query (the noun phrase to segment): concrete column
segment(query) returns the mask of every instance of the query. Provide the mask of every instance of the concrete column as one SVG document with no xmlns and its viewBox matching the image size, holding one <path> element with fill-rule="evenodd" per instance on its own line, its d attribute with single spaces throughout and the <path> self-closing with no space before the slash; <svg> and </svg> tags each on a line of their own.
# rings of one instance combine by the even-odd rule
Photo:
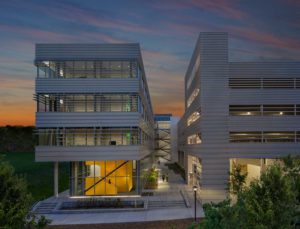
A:
<svg viewBox="0 0 300 229">
<path fill-rule="evenodd" d="M 136 193 L 139 195 L 143 194 L 142 193 L 142 191 L 141 188 L 142 190 L 140 183 L 140 161 L 138 160 L 136 160 L 136 189 L 137 189 Z"/>
<path fill-rule="evenodd" d="M 78 162 L 75 162 L 73 163 L 74 167 L 74 179 L 73 177 L 74 181 L 73 179 L 74 185 L 74 190 L 73 195 L 77 196 L 78 194 Z"/>
<path fill-rule="evenodd" d="M 59 170 L 58 172 L 59 167 L 58 166 L 58 162 L 54 162 L 54 196 L 57 197 L 58 197 L 58 176 Z"/>
<path fill-rule="evenodd" d="M 186 180 L 188 185 L 192 187 L 193 185 L 193 167 L 192 156 L 190 155 L 185 154 L 185 164 Z"/>
<path fill-rule="evenodd" d="M 201 184 L 202 182 L 201 191 L 201 195 L 202 203 L 206 203 L 211 201 L 216 202 L 222 201 L 226 198 L 228 194 L 227 189 L 228 186 L 230 166 L 228 158 L 223 158 L 219 157 L 218 159 L 213 157 L 209 158 L 202 158 L 202 173 Z"/>
</svg>

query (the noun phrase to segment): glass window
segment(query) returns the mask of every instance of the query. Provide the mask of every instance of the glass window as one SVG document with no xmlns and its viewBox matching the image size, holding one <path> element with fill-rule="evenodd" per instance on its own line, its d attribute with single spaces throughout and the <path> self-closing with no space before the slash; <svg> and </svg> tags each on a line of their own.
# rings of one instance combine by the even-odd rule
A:
<svg viewBox="0 0 300 229">
<path fill-rule="evenodd" d="M 111 108 L 111 112 L 118 112 L 122 111 L 122 95 L 111 95 L 110 98 Z"/>
<path fill-rule="evenodd" d="M 113 78 L 118 78 L 122 77 L 122 63 L 119 61 L 111 61 L 110 64 L 110 77 Z"/>
<path fill-rule="evenodd" d="M 101 62 L 101 68 L 99 74 L 100 72 L 99 78 L 110 78 L 110 62 L 106 61 L 102 61 L 104 62 Z"/>
<path fill-rule="evenodd" d="M 300 78 L 295 78 L 295 86 L 296 88 L 300 88 Z"/>
<path fill-rule="evenodd" d="M 73 72 L 74 66 L 74 62 L 72 61 L 65 61 L 64 64 L 64 69 L 65 77 L 68 78 L 73 78 L 74 76 Z"/>
<path fill-rule="evenodd" d="M 261 142 L 262 140 L 262 133 L 260 132 L 230 132 L 230 142 L 235 142 L 233 143 L 240 142 Z"/>
<path fill-rule="evenodd" d="M 131 95 L 130 100 L 131 98 L 131 112 L 138 112 L 138 96 L 134 95 Z"/>
<path fill-rule="evenodd" d="M 90 128 L 89 128 L 87 129 L 86 130 L 86 135 L 87 135 L 86 137 L 87 141 L 87 145 L 90 146 L 96 145 L 95 144 L 95 140 L 94 129 Z"/>
<path fill-rule="evenodd" d="M 138 71 L 139 67 L 138 68 L 137 62 L 130 62 L 130 78 L 137 78 L 138 75 Z"/>
<path fill-rule="evenodd" d="M 261 115 L 260 106 L 261 105 L 229 105 L 229 115 L 236 116 L 252 116 L 257 115 L 255 116 Z"/>
<path fill-rule="evenodd" d="M 131 137 L 131 142 L 130 144 L 134 145 L 141 144 L 139 135 L 140 131 L 140 130 L 136 128 L 137 129 L 134 129 L 130 132 L 132 132 Z"/>
<path fill-rule="evenodd" d="M 111 136 L 110 145 L 122 145 L 122 129 L 115 129 L 111 130 Z"/>
<path fill-rule="evenodd" d="M 86 99 L 85 95 L 74 95 L 74 112 L 85 112 L 86 110 Z"/>
<path fill-rule="evenodd" d="M 60 146 L 64 146 L 65 144 L 65 137 L 64 130 L 63 128 L 59 128 L 57 131 L 57 145 Z"/>
<path fill-rule="evenodd" d="M 280 78 L 264 78 L 263 81 L 263 88 L 294 88 L 294 79 L 292 78 L 288 78 L 284 79 Z"/>
<path fill-rule="evenodd" d="M 73 129 L 67 128 L 66 130 L 65 128 L 65 132 L 66 138 L 65 136 L 66 145 L 69 146 L 74 146 L 74 133 Z"/>
<path fill-rule="evenodd" d="M 65 97 L 64 95 L 63 106 L 66 108 L 64 108 L 66 112 L 74 112 L 74 96 L 72 95 L 66 95 Z"/>
<path fill-rule="evenodd" d="M 35 95 L 38 105 L 38 112 L 95 112 L 138 112 L 138 96 L 130 94 L 98 94 L 94 95 L 88 94 L 78 94 L 72 95 L 68 94 L 64 95 L 65 94 L 52 95 L 47 94 L 39 95 Z"/>
<path fill-rule="evenodd" d="M 259 78 L 229 78 L 229 87 L 232 88 L 240 89 L 247 88 L 260 88 L 261 86 L 261 79 Z"/>
<path fill-rule="evenodd" d="M 296 79 L 296 86 L 295 83 L 295 79 L 293 78 L 229 78 L 229 87 L 232 88 L 241 88 L 239 89 L 248 88 L 293 88 L 298 85 L 297 82 L 298 82 Z"/>
<path fill-rule="evenodd" d="M 38 144 L 41 145 L 50 145 L 54 146 L 57 145 L 56 132 L 56 130 L 54 129 L 39 129 L 37 133 L 38 135 Z"/>
<path fill-rule="evenodd" d="M 131 105 L 130 95 L 122 95 L 122 104 L 123 106 L 122 111 L 129 112 L 131 111 L 132 103 Z"/>
<path fill-rule="evenodd" d="M 47 77 L 46 74 L 46 68 L 45 67 L 40 65 L 40 67 L 38 64 L 37 69 L 37 78 L 46 78 Z"/>
<path fill-rule="evenodd" d="M 49 78 L 56 78 L 57 77 L 56 68 L 56 62 L 50 61 L 49 64 Z"/>
<path fill-rule="evenodd" d="M 295 113 L 294 105 L 263 105 L 263 114 L 267 116 L 275 116 L 290 115 L 294 115 Z"/>
<path fill-rule="evenodd" d="M 92 95 L 86 95 L 86 111 L 89 112 L 93 112 L 94 110 L 94 96 Z"/>
<path fill-rule="evenodd" d="M 186 88 L 188 89 L 190 86 L 192 82 L 199 72 L 200 66 L 200 55 L 198 55 L 195 61 L 195 63 L 191 72 L 187 81 Z"/>
<path fill-rule="evenodd" d="M 187 126 L 191 125 L 193 123 L 199 119 L 200 117 L 200 112 L 196 111 L 197 112 L 194 112 L 188 117 L 187 122 Z"/>
<path fill-rule="evenodd" d="M 77 70 L 85 70 L 85 62 L 83 61 L 74 61 L 74 69 Z"/>
<path fill-rule="evenodd" d="M 297 142 L 300 142 L 300 131 L 297 131 L 296 134 L 296 138 Z"/>
<path fill-rule="evenodd" d="M 95 111 L 97 112 L 101 112 L 102 111 L 101 108 L 101 103 L 102 105 L 101 99 L 101 95 L 95 95 Z"/>
<path fill-rule="evenodd" d="M 37 77 L 40 78 L 44 77 L 47 78 L 109 78 L 128 78 L 137 77 L 137 61 L 75 61 L 62 61 L 60 62 L 50 61 L 37 62 Z"/>
<path fill-rule="evenodd" d="M 127 78 L 127 77 L 131 77 L 131 71 L 130 62 L 128 61 L 123 61 L 122 64 L 122 77 Z"/>
<path fill-rule="evenodd" d="M 295 140 L 295 133 L 291 131 L 284 131 L 278 132 L 272 131 L 267 131 L 265 132 L 230 132 L 230 142 L 266 142 L 264 143 L 271 142 L 294 142 Z"/>
<path fill-rule="evenodd" d="M 101 136 L 100 134 L 101 138 L 100 136 L 101 140 L 101 145 L 111 145 L 111 141 L 110 143 L 111 137 L 111 130 L 106 128 L 103 128 L 101 131 Z"/>
<path fill-rule="evenodd" d="M 130 145 L 131 144 L 132 134 L 129 130 L 127 131 L 123 131 L 123 139 L 122 140 L 124 145 Z"/>
<path fill-rule="evenodd" d="M 286 131 L 287 132 L 264 132 L 263 135 L 264 142 L 294 142 L 295 140 L 295 134 L 294 132 L 290 132 Z"/>
<path fill-rule="evenodd" d="M 74 76 L 72 77 L 77 78 L 86 78 L 85 63 L 84 61 L 74 61 L 74 67 L 73 72 L 74 70 Z"/>
<path fill-rule="evenodd" d="M 192 93 L 188 99 L 187 102 L 187 107 L 189 107 L 198 95 L 200 90 L 198 89 L 200 88 L 196 88 Z"/>
<path fill-rule="evenodd" d="M 296 106 L 296 115 L 300 115 L 300 105 L 298 103 Z"/>
<path fill-rule="evenodd" d="M 160 129 L 165 130 L 169 130 L 170 128 L 170 121 L 157 121 L 157 126 L 158 124 L 157 128 Z"/>
<path fill-rule="evenodd" d="M 194 144 L 198 144 L 202 143 L 201 137 L 200 133 L 196 134 L 195 134 L 188 136 L 187 140 L 187 144 L 189 145 Z"/>
<path fill-rule="evenodd" d="M 74 145 L 77 146 L 82 146 L 86 145 L 86 129 L 73 129 L 74 133 Z"/>
<path fill-rule="evenodd" d="M 94 63 L 93 61 L 86 61 L 86 71 L 85 69 L 86 73 L 86 77 L 89 78 L 95 78 L 95 71 L 96 73 Z"/>
<path fill-rule="evenodd" d="M 101 111 L 104 112 L 110 112 L 111 110 L 111 96 L 109 95 L 105 95 L 101 96 Z"/>
</svg>

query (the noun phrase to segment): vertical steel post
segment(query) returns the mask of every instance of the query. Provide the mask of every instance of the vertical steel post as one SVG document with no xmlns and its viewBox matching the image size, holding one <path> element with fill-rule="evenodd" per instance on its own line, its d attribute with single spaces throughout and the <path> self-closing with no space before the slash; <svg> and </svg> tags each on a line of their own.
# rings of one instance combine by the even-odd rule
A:
<svg viewBox="0 0 300 229">
<path fill-rule="evenodd" d="M 54 162 L 54 196 L 57 197 L 58 197 L 58 162 Z"/>
</svg>

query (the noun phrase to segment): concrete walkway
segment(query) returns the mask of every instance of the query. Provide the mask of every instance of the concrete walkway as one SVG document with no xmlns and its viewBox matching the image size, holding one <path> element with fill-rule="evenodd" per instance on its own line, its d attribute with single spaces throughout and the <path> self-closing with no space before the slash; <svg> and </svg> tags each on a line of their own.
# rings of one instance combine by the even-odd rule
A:
<svg viewBox="0 0 300 229">
<path fill-rule="evenodd" d="M 159 180 L 159 185 L 157 190 L 151 190 L 155 194 L 152 196 L 147 196 L 139 197 L 148 202 L 148 209 L 135 211 L 103 212 L 99 212 L 95 213 L 91 212 L 83 213 L 64 213 L 44 214 L 47 218 L 52 220 L 52 225 L 82 224 L 118 223 L 125 222 L 138 222 L 149 221 L 170 220 L 179 219 L 194 218 L 194 207 L 193 192 L 184 182 L 180 175 L 175 173 L 162 163 L 156 167 L 160 170 L 160 174 L 168 174 L 168 182 Z M 66 200 L 66 194 L 64 193 L 58 198 L 52 197 L 44 201 L 45 203 Z M 200 203 L 197 203 L 197 218 L 204 217 L 203 209 Z M 187 207 L 186 202 L 190 204 Z"/>
</svg>

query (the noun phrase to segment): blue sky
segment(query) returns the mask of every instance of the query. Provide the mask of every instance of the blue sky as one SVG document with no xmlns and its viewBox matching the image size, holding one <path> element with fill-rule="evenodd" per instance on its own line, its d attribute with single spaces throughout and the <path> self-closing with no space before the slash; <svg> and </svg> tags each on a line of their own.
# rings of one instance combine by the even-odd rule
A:
<svg viewBox="0 0 300 229">
<path fill-rule="evenodd" d="M 300 60 L 300 0 L 254 0 L 248 1 L 226 0 L 159 0 L 138 1 L 134 0 L 112 1 L 88 0 L 84 1 L 68 0 L 54 0 L 50 1 L 34 0 L 18 1 L 10 0 L 0 2 L 0 77 L 1 81 L 0 86 L 0 125 L 13 124 L 29 125 L 34 123 L 35 106 L 33 99 L 36 69 L 33 65 L 35 43 L 109 43 L 140 42 L 152 101 L 155 112 L 168 113 L 179 115 L 183 114 L 183 80 L 199 31 L 224 31 L 229 33 L 230 41 L 230 56 L 231 61 L 278 60 Z"/>
</svg>

